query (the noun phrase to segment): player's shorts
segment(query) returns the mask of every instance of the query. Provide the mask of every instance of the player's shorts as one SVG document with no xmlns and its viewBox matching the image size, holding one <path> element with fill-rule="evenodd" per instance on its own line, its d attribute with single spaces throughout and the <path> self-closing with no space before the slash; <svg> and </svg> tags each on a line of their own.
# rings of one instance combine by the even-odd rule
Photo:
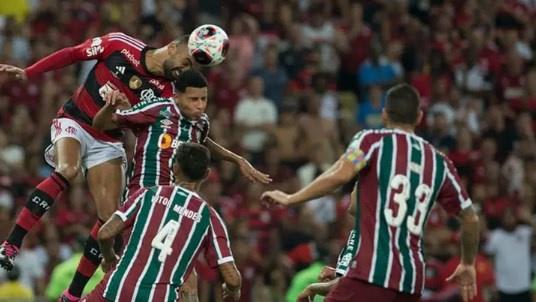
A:
<svg viewBox="0 0 536 302">
<path fill-rule="evenodd" d="M 370 301 L 379 302 L 418 302 L 420 299 L 420 295 L 403 293 L 390 289 L 383 288 L 361 280 L 353 279 L 347 277 L 343 277 L 327 296 L 324 302 L 372 302 Z"/>
<path fill-rule="evenodd" d="M 55 167 L 54 158 L 54 145 L 59 139 L 66 138 L 72 138 L 77 140 L 81 146 L 81 160 L 82 170 L 85 172 L 93 167 L 108 161 L 119 158 L 121 159 L 124 167 L 126 166 L 126 155 L 123 146 L 121 142 L 109 142 L 98 140 L 91 136 L 79 123 L 72 119 L 68 118 L 57 118 L 53 120 L 51 127 L 51 145 L 48 146 L 45 151 L 45 160 L 50 166 Z"/>
</svg>

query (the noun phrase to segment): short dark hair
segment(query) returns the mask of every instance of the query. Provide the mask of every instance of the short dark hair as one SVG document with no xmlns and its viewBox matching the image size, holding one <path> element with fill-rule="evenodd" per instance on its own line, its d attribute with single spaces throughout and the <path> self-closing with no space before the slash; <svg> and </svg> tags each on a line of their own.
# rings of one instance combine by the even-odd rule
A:
<svg viewBox="0 0 536 302">
<path fill-rule="evenodd" d="M 181 92 L 185 92 L 187 87 L 202 88 L 208 86 L 207 80 L 202 73 L 196 70 L 192 69 L 181 71 L 178 77 L 174 82 L 175 88 Z"/>
<path fill-rule="evenodd" d="M 208 149 L 204 146 L 200 144 L 196 143 L 192 143 L 186 142 L 179 145 L 177 152 L 177 157 L 176 161 L 180 168 L 184 176 L 186 176 L 189 180 L 194 181 L 200 181 L 204 178 L 207 173 L 210 161 L 210 153 Z"/>
<path fill-rule="evenodd" d="M 396 123 L 409 124 L 415 124 L 417 121 L 418 115 L 420 108 L 420 100 L 418 92 L 409 84 L 404 83 L 391 87 L 386 93 L 386 100 L 385 109 L 388 115 L 389 120 Z"/>
</svg>

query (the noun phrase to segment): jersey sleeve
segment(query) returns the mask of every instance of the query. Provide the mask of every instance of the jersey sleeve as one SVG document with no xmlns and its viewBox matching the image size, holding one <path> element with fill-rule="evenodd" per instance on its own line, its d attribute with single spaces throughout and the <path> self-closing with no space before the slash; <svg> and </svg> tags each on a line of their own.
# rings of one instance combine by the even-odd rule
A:
<svg viewBox="0 0 536 302">
<path fill-rule="evenodd" d="M 59 69 L 80 61 L 99 59 L 103 59 L 107 54 L 111 53 L 114 42 L 110 41 L 110 34 L 104 36 L 91 38 L 78 45 L 61 49 L 43 58 L 25 69 L 27 77 L 31 78 L 48 71 Z"/>
<path fill-rule="evenodd" d="M 130 226 L 133 222 L 141 206 L 142 201 L 147 191 L 145 188 L 141 188 L 131 195 L 127 200 L 114 214 L 118 216 L 127 226 Z"/>
<path fill-rule="evenodd" d="M 212 208 L 210 208 L 210 223 L 207 240 L 208 240 L 205 255 L 206 259 L 208 263 L 211 268 L 215 268 L 220 265 L 225 263 L 235 261 L 230 247 L 230 243 L 227 230 L 223 221 L 217 212 Z"/>
<path fill-rule="evenodd" d="M 382 136 L 378 133 L 371 130 L 364 130 L 359 132 L 353 137 L 346 150 L 343 156 L 346 160 L 350 161 L 354 165 L 356 170 L 360 170 L 366 165 L 372 154 L 377 148 L 374 148 L 375 144 Z"/>
<path fill-rule="evenodd" d="M 440 205 L 451 215 L 457 215 L 462 210 L 471 207 L 472 203 L 467 192 L 463 187 L 459 176 L 453 164 L 449 159 L 445 158 L 444 163 L 446 167 L 445 171 L 446 175 L 442 186 L 440 189 L 437 200 Z"/>
<path fill-rule="evenodd" d="M 117 110 L 115 113 L 115 118 L 119 126 L 130 128 L 133 128 L 154 123 L 159 116 L 162 110 L 171 103 L 167 99 L 157 98 L 153 101 L 139 103 L 135 105 L 129 109 L 123 110 Z"/>
</svg>

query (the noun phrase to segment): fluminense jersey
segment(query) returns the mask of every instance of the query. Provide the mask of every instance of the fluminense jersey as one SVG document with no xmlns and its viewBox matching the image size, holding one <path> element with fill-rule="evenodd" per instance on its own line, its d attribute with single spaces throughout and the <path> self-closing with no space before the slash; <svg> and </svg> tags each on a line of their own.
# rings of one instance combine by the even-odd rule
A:
<svg viewBox="0 0 536 302">
<path fill-rule="evenodd" d="M 110 141 L 117 141 L 121 134 L 119 130 L 102 132 L 98 131 L 91 127 L 93 118 L 105 103 L 103 95 L 112 90 L 119 90 L 125 94 L 132 105 L 158 96 L 169 97 L 173 95 L 173 84 L 164 78 L 153 75 L 146 68 L 145 61 L 145 52 L 151 49 L 139 40 L 122 33 L 116 32 L 99 37 L 89 39 L 81 44 L 69 48 L 69 60 L 75 61 L 88 60 L 98 60 L 90 71 L 84 82 L 58 112 L 58 117 L 70 117 L 79 122 L 81 126 L 93 136 L 98 139 Z"/>
<path fill-rule="evenodd" d="M 117 120 L 120 126 L 132 129 L 136 137 L 133 161 L 129 168 L 127 189 L 124 195 L 126 200 L 128 195 L 143 187 L 150 187 L 160 185 L 172 185 L 173 179 L 172 166 L 179 143 L 184 142 L 204 143 L 208 135 L 210 126 L 208 116 L 204 113 L 200 119 L 193 121 L 183 116 L 172 98 L 153 98 L 139 103 L 127 110 L 120 110 L 116 111 Z"/>
<path fill-rule="evenodd" d="M 125 235 L 126 246 L 116 268 L 109 274 L 104 296 L 108 301 L 157 302 L 177 301 L 179 290 L 191 271 L 199 254 L 203 251 L 210 266 L 214 268 L 224 263 L 234 261 L 231 251 L 226 228 L 220 216 L 197 194 L 178 186 L 160 186 L 147 189 L 143 188 L 134 193 L 123 207 L 114 214 L 124 221 L 127 227 Z"/>
<path fill-rule="evenodd" d="M 337 276 L 345 276 L 350 268 L 350 264 L 354 257 L 357 249 L 357 245 L 356 236 L 355 230 L 352 230 L 349 235 L 346 244 L 341 251 L 338 258 L 336 267 L 335 271 Z"/>
<path fill-rule="evenodd" d="M 431 209 L 436 201 L 451 214 L 458 214 L 461 210 L 471 206 L 471 201 L 461 184 L 456 170 L 451 162 L 430 144 L 416 135 L 396 129 L 363 130 L 355 135 L 346 152 L 346 157 L 355 162 L 360 170 L 356 187 L 357 208 L 355 234 L 357 248 L 346 277 L 362 280 L 383 287 L 406 293 L 421 293 L 424 285 L 424 276 L 425 266 L 423 258 L 422 245 L 423 229 Z"/>
</svg>

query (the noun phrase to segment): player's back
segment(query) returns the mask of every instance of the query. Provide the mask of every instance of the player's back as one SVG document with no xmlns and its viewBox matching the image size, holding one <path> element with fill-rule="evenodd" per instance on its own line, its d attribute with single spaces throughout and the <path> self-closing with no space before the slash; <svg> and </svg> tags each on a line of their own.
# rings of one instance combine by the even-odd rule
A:
<svg viewBox="0 0 536 302">
<path fill-rule="evenodd" d="M 421 293 L 423 285 L 424 265 L 421 241 L 428 214 L 437 199 L 450 213 L 457 213 L 471 203 L 465 191 L 461 188 L 457 174 L 450 161 L 430 144 L 415 134 L 396 129 L 362 130 L 354 138 L 348 150 L 357 150 L 366 164 L 360 172 L 356 190 L 358 223 L 355 229 L 357 241 L 357 251 L 348 274 L 349 277 L 364 280 L 376 285 L 408 293 Z"/>
<path fill-rule="evenodd" d="M 207 203 L 195 193 L 178 186 L 159 186 L 148 189 L 141 189 L 135 199 L 136 206 L 130 205 L 123 216 L 136 215 L 132 217 L 124 217 L 124 220 L 133 222 L 126 235 L 128 239 L 122 256 L 115 269 L 111 274 L 104 295 L 109 301 L 176 301 L 178 290 L 192 268 L 192 262 L 196 257 L 206 239 L 211 222 L 211 210 Z"/>
</svg>

